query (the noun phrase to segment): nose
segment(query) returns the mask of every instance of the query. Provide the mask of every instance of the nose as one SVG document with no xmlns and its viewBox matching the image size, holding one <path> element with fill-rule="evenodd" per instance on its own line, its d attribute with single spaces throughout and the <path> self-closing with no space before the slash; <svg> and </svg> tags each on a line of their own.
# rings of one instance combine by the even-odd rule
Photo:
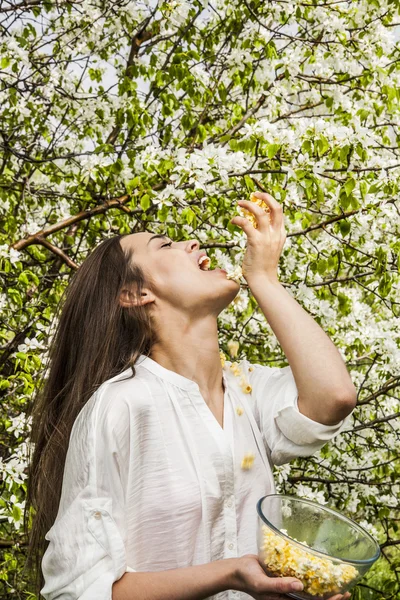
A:
<svg viewBox="0 0 400 600">
<path fill-rule="evenodd" d="M 191 253 L 192 252 L 195 250 L 199 250 L 200 246 L 200 245 L 199 241 L 195 240 L 190 240 L 188 243 L 187 247 Z"/>
</svg>

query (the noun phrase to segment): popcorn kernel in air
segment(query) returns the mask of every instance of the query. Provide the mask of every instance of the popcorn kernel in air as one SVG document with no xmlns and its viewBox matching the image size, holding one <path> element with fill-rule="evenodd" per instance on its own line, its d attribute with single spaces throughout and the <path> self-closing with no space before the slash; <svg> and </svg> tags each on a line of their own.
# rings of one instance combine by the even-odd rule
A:
<svg viewBox="0 0 400 600">
<path fill-rule="evenodd" d="M 236 358 L 238 353 L 239 347 L 239 343 L 238 341 L 230 340 L 227 344 L 229 353 L 231 357 L 232 358 Z"/>
</svg>

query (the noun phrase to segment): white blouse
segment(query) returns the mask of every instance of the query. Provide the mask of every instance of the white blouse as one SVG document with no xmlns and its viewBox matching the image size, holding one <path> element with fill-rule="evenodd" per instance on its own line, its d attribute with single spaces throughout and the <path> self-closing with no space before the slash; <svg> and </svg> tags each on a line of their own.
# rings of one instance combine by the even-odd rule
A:
<svg viewBox="0 0 400 600">
<path fill-rule="evenodd" d="M 57 518 L 44 538 L 50 542 L 42 559 L 42 568 L 45 584 L 41 591 L 46 600 L 112 600 L 112 584 L 126 572 L 167 570 L 196 565 L 257 552 L 257 523 L 256 502 L 263 496 L 275 492 L 272 465 L 281 465 L 297 457 L 311 455 L 348 425 L 350 416 L 336 425 L 327 426 L 312 420 L 299 412 L 297 405 L 298 392 L 290 366 L 279 368 L 254 364 L 252 372 L 246 359 L 238 363 L 252 387 L 250 394 L 244 392 L 228 360 L 222 370 L 225 387 L 223 429 L 203 398 L 197 383 L 160 365 L 142 354 L 136 362 L 136 376 L 128 369 L 103 383 L 84 406 L 75 420 L 70 437 L 63 478 L 62 492 Z M 209 597 L 215 600 L 248 600 L 250 595 L 231 590 Z M 254 454 L 254 461 L 249 469 L 242 468 L 243 457 Z"/>
</svg>

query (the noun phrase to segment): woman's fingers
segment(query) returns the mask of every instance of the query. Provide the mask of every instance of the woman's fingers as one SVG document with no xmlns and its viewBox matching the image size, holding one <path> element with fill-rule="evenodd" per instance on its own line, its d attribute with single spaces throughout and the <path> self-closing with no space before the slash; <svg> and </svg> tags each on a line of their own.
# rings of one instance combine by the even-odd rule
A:
<svg viewBox="0 0 400 600">
<path fill-rule="evenodd" d="M 232 218 L 230 222 L 233 224 L 240 226 L 246 234 L 247 236 L 251 236 L 254 232 L 254 228 L 253 226 L 247 218 L 243 217 L 235 216 L 236 217 Z"/>
<path fill-rule="evenodd" d="M 282 205 L 277 202 L 270 194 L 261 192 L 256 192 L 251 195 L 262 200 L 268 205 L 270 212 L 268 212 L 253 201 L 241 200 L 237 201 L 240 206 L 252 213 L 256 217 L 257 223 L 257 228 L 262 232 L 268 231 L 271 226 L 277 231 L 281 228 L 283 233 L 285 231 L 283 211 Z M 241 222 L 237 221 L 236 224 L 238 224 L 248 233 L 243 226 Z M 234 223 L 233 218 L 230 222 Z"/>
<path fill-rule="evenodd" d="M 271 224 L 274 229 L 279 230 L 283 223 L 283 209 L 282 205 L 269 194 L 264 192 L 255 192 L 254 196 L 262 200 L 269 206 L 271 213 Z"/>
<path fill-rule="evenodd" d="M 253 202 L 251 201 L 242 200 L 238 201 L 239 205 L 253 214 L 256 218 L 258 227 L 256 228 L 263 233 L 269 229 L 271 223 L 272 223 L 271 219 L 270 214 L 265 212 L 265 210 Z"/>
</svg>

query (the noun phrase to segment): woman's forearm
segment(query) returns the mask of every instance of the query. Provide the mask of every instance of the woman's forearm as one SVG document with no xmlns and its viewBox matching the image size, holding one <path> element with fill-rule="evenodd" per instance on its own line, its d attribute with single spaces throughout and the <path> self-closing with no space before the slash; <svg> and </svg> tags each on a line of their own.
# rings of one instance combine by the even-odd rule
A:
<svg viewBox="0 0 400 600">
<path fill-rule="evenodd" d="M 157 572 L 126 572 L 118 581 L 113 584 L 112 593 L 112 600 L 202 600 L 226 590 L 231 589 L 235 578 L 237 559 L 231 558 L 204 564 Z"/>
<path fill-rule="evenodd" d="M 287 358 L 293 374 L 299 394 L 298 403 L 299 410 L 312 420 L 328 425 L 336 424 L 347 416 L 355 406 L 357 399 L 357 391 L 351 379 L 345 363 L 336 347 L 320 326 L 313 318 L 292 296 L 282 285 L 278 279 L 271 279 L 265 276 L 247 280 L 251 291 L 279 342 Z"/>
</svg>

